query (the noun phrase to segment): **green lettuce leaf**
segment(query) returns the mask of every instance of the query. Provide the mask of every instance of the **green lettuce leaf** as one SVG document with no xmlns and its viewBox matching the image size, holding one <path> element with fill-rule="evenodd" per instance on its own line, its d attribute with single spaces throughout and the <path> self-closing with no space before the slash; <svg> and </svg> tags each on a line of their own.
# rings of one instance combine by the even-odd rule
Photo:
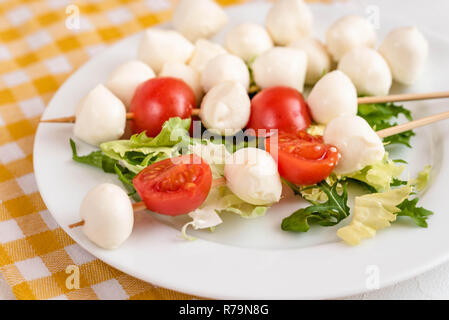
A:
<svg viewBox="0 0 449 320">
<path fill-rule="evenodd" d="M 190 119 L 183 119 L 176 117 L 165 122 L 160 133 L 156 137 L 152 138 L 146 136 L 145 132 L 134 135 L 128 140 L 119 140 L 102 143 L 100 147 L 103 154 L 117 161 L 129 170 L 135 173 L 139 172 L 150 164 L 160 161 L 164 159 L 177 156 L 181 154 L 181 147 L 190 143 L 189 131 L 190 123 Z"/>
</svg>

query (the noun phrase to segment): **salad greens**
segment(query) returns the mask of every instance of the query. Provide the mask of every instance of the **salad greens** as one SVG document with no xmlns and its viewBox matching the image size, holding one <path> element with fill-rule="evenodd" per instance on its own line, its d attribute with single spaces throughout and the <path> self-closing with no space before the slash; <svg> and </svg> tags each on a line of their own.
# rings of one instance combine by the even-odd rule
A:
<svg viewBox="0 0 449 320">
<path fill-rule="evenodd" d="M 413 200 L 405 199 L 400 205 L 396 206 L 401 210 L 397 213 L 397 216 L 408 217 L 412 218 L 416 225 L 420 227 L 427 228 L 427 223 L 426 221 L 429 216 L 433 214 L 433 212 L 429 210 L 425 209 L 421 207 L 416 207 L 419 198 L 415 197 L 417 198 L 411 199 Z"/>
<path fill-rule="evenodd" d="M 376 231 L 390 226 L 392 222 L 396 221 L 397 217 L 408 217 L 412 219 L 418 227 L 427 228 L 427 218 L 434 213 L 424 208 L 416 206 L 419 200 L 417 197 L 409 199 L 413 192 L 414 187 L 410 184 L 406 186 L 381 193 L 370 194 L 354 198 L 355 202 L 353 219 L 349 225 L 339 229 L 336 234 L 346 242 L 351 245 L 358 245 L 363 238 L 371 238 L 376 235 Z"/>
<path fill-rule="evenodd" d="M 428 165 L 424 167 L 424 169 L 420 172 L 419 172 L 417 177 L 413 182 L 413 184 L 415 184 L 418 191 L 421 191 L 425 189 L 430 179 L 430 174 L 432 167 L 431 165 Z"/>
<path fill-rule="evenodd" d="M 327 200 L 323 202 L 308 200 L 312 205 L 308 207 L 299 209 L 290 216 L 284 219 L 283 219 L 281 227 L 283 231 L 307 232 L 310 228 L 309 223 L 315 223 L 322 226 L 332 226 L 337 224 L 344 219 L 350 214 L 350 209 L 347 204 L 348 198 L 348 194 L 345 182 L 335 181 L 333 185 L 329 185 L 326 181 L 322 181 L 315 186 L 327 195 Z M 341 193 L 337 192 L 337 187 L 340 183 L 343 189 Z M 296 193 L 301 194 L 300 190 L 296 189 Z"/>
<path fill-rule="evenodd" d="M 364 196 L 355 198 L 363 198 L 358 202 L 366 206 L 355 206 L 354 211 L 358 210 L 365 219 L 373 219 L 383 225 L 385 221 L 379 222 L 377 217 L 379 204 L 398 194 L 398 190 L 409 190 L 406 197 L 400 200 L 390 212 L 395 214 L 394 219 L 388 222 L 396 221 L 396 216 L 409 217 L 420 227 L 427 227 L 426 219 L 434 213 L 421 207 L 416 207 L 419 198 L 408 199 L 413 193 L 413 189 L 422 190 L 427 184 L 429 179 L 431 166 L 427 166 L 419 173 L 416 179 L 408 181 L 403 181 L 396 177 L 402 172 L 403 167 L 390 168 L 394 162 L 385 158 L 377 174 L 372 173 L 374 178 L 369 179 L 370 175 L 365 173 L 372 169 L 364 169 L 354 175 L 342 176 L 332 175 L 317 185 L 303 187 L 295 185 L 285 180 L 282 181 L 289 186 L 295 194 L 302 197 L 313 205 L 298 210 L 283 220 L 281 227 L 286 231 L 305 232 L 309 230 L 308 220 L 322 226 L 331 226 L 338 223 L 350 214 L 350 209 L 347 205 L 347 195 L 346 186 L 350 183 L 356 183 L 366 188 L 369 193 Z M 354 213 L 354 228 L 364 234 L 369 231 L 370 237 L 374 237 L 372 230 L 360 226 L 360 221 L 355 218 L 356 214 Z M 329 213 L 329 207 L 335 216 L 328 215 L 320 216 L 321 212 Z M 396 186 L 404 186 L 401 188 L 390 189 Z M 355 237 L 351 230 L 350 238 Z M 381 186 L 381 191 L 375 188 Z M 387 179 L 384 175 L 391 175 Z M 365 202 L 368 198 L 371 202 Z M 380 202 L 375 205 L 375 201 Z M 381 217 L 385 217 L 384 213 Z"/>
<path fill-rule="evenodd" d="M 388 191 L 391 186 L 395 186 L 402 185 L 404 181 L 398 180 L 403 171 L 405 167 L 404 165 L 396 165 L 396 163 L 388 158 L 388 154 L 386 154 L 383 160 L 368 166 L 357 172 L 351 174 L 345 175 L 349 178 L 365 183 L 368 187 L 368 189 L 372 188 L 374 191 L 379 192 Z"/>
<path fill-rule="evenodd" d="M 371 238 L 376 235 L 376 231 L 390 226 L 392 222 L 396 220 L 396 215 L 402 210 L 397 207 L 408 198 L 412 191 L 412 186 L 404 186 L 406 187 L 399 188 L 381 193 L 377 193 L 360 196 L 355 198 L 355 202 L 353 218 L 349 225 L 338 229 L 337 234 L 342 240 L 351 245 L 356 245 L 360 244 L 361 240 L 367 238 Z"/>
<path fill-rule="evenodd" d="M 177 156 L 181 154 L 181 148 L 184 141 L 186 146 L 189 144 L 190 138 L 188 130 L 190 126 L 190 119 L 181 119 L 177 117 L 172 118 L 165 122 L 160 133 L 156 137 L 152 138 L 146 136 L 145 132 L 131 136 L 130 140 L 119 140 L 102 143 L 100 148 L 104 155 L 112 159 L 119 161 L 125 167 L 136 174 L 149 165 L 161 160 Z"/>
<path fill-rule="evenodd" d="M 402 106 L 391 103 L 378 103 L 374 104 L 360 104 L 358 107 L 358 115 L 366 120 L 375 131 L 377 131 L 397 125 L 397 120 L 401 114 L 409 121 L 413 120 L 412 116 L 410 111 Z M 411 148 L 410 139 L 416 134 L 412 131 L 407 131 L 405 132 L 384 138 L 384 142 L 387 144 L 401 144 Z"/>
</svg>

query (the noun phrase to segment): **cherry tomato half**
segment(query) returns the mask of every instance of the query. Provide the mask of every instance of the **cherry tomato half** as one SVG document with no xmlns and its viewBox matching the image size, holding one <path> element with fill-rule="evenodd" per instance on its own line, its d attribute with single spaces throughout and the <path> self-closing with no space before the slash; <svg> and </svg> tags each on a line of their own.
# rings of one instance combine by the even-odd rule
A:
<svg viewBox="0 0 449 320">
<path fill-rule="evenodd" d="M 155 212 L 162 214 L 174 216 L 188 213 L 198 208 L 205 200 L 210 190 L 212 181 L 212 174 L 209 165 L 201 158 L 195 155 L 191 154 L 167 159 L 155 163 L 147 167 L 134 177 L 133 184 L 148 209 Z"/>
<path fill-rule="evenodd" d="M 339 159 L 340 155 L 336 147 L 324 144 L 321 136 L 312 136 L 303 131 L 295 133 L 288 133 L 282 132 L 265 140 L 265 149 L 272 154 L 275 159 L 275 147 L 277 150 L 277 158 L 279 174 L 288 181 L 300 185 L 310 185 L 315 184 L 325 179 L 331 174 Z"/>
<path fill-rule="evenodd" d="M 148 80 L 139 85 L 135 92 L 130 105 L 130 112 L 134 112 L 134 119 L 130 122 L 132 133 L 138 133 L 146 130 L 147 136 L 154 137 L 161 131 L 162 125 L 167 120 L 172 117 L 189 118 L 195 105 L 195 97 L 191 88 L 183 81 L 177 78 L 165 77 L 161 77 Z"/>
<path fill-rule="evenodd" d="M 254 96 L 251 102 L 251 114 L 247 127 L 254 130 L 263 129 L 277 129 L 286 132 L 296 132 L 299 130 L 303 130 L 310 126 L 311 120 L 308 107 L 301 93 L 293 88 L 280 86 L 276 87 L 265 88 Z"/>
</svg>

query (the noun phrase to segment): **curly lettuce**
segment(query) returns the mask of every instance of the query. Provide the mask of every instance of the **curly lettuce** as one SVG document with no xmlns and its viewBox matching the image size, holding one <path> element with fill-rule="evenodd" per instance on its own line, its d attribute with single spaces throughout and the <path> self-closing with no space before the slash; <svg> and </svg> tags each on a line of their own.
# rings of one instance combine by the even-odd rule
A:
<svg viewBox="0 0 449 320">
<path fill-rule="evenodd" d="M 395 161 L 389 159 L 387 153 L 383 160 L 367 166 L 361 170 L 357 172 L 345 175 L 345 176 L 358 181 L 362 182 L 371 187 L 377 192 L 382 192 L 390 190 L 392 184 L 396 183 L 401 175 L 406 166 L 402 165 L 397 165 Z"/>
<path fill-rule="evenodd" d="M 118 140 L 102 143 L 100 148 L 104 155 L 112 159 L 119 161 L 124 167 L 136 174 L 149 165 L 162 160 L 180 155 L 182 142 L 189 141 L 190 139 L 188 131 L 190 127 L 190 119 L 183 119 L 176 117 L 165 122 L 160 133 L 155 137 L 147 137 L 145 132 L 131 136 L 130 140 Z"/>
<path fill-rule="evenodd" d="M 353 218 L 349 225 L 338 229 L 337 236 L 350 245 L 356 245 L 360 244 L 361 240 L 374 237 L 378 229 L 379 230 L 388 227 L 396 220 L 397 214 L 402 210 L 397 207 L 408 198 L 412 191 L 412 187 L 409 185 L 407 186 L 381 193 L 370 194 L 358 197 L 355 198 L 355 202 Z"/>
</svg>

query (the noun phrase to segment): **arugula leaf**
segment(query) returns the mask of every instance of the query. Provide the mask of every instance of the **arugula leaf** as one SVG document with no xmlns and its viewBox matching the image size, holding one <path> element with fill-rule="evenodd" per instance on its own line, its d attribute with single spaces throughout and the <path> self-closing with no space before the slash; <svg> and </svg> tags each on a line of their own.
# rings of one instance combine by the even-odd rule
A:
<svg viewBox="0 0 449 320">
<path fill-rule="evenodd" d="M 389 144 L 401 144 L 406 146 L 410 148 L 412 148 L 410 141 L 411 137 L 415 136 L 415 133 L 412 131 L 407 131 L 391 136 L 387 137 L 383 139 L 384 143 Z M 398 125 L 396 123 L 391 124 L 389 127 Z"/>
<path fill-rule="evenodd" d="M 313 205 L 298 210 L 288 217 L 283 219 L 281 227 L 283 231 L 306 232 L 310 229 L 309 223 L 315 223 L 322 226 L 332 226 L 337 224 L 344 219 L 350 214 L 350 209 L 347 204 L 348 198 L 348 194 L 346 184 L 337 181 L 331 186 L 325 180 L 316 185 L 327 195 L 328 199 L 326 202 L 309 201 Z M 336 191 L 339 184 L 343 184 L 343 192 L 340 194 Z"/>
<path fill-rule="evenodd" d="M 410 121 L 413 120 L 410 110 L 407 109 L 402 106 L 391 103 L 378 103 L 374 104 L 362 104 L 358 106 L 358 115 L 365 119 L 370 125 L 376 131 L 388 128 L 397 125 L 397 120 L 400 115 L 406 116 L 404 117 Z M 413 131 L 407 131 L 402 133 L 391 136 L 384 139 L 385 144 L 404 144 L 411 149 L 410 140 L 415 134 Z"/>
<path fill-rule="evenodd" d="M 114 167 L 117 163 L 117 161 L 105 155 L 100 151 L 94 151 L 87 155 L 83 156 L 78 156 L 75 142 L 70 138 L 70 144 L 72 151 L 72 159 L 77 162 L 89 165 L 103 169 L 104 172 L 109 173 L 114 173 L 115 171 Z"/>
<path fill-rule="evenodd" d="M 397 216 L 401 216 L 405 217 L 406 216 L 412 218 L 416 225 L 427 229 L 428 225 L 426 221 L 429 216 L 433 214 L 433 212 L 422 207 L 416 207 L 416 206 L 420 198 L 415 198 L 411 200 L 405 199 L 401 204 L 397 206 L 401 211 L 397 213 Z"/>
</svg>

